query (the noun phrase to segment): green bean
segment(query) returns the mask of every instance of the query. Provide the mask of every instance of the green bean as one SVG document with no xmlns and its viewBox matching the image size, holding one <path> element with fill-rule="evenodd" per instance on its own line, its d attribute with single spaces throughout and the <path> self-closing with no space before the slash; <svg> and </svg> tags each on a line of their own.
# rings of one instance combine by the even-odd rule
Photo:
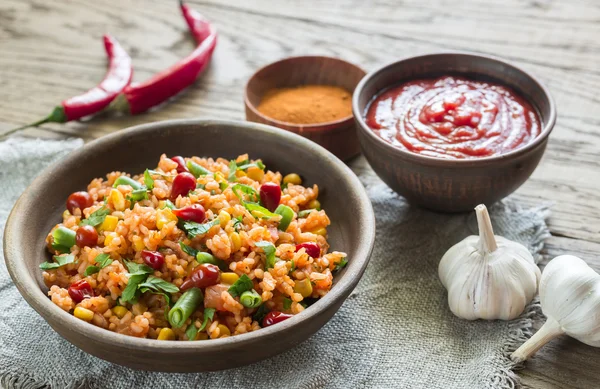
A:
<svg viewBox="0 0 600 389">
<path fill-rule="evenodd" d="M 261 305 L 262 304 L 262 300 L 260 296 L 256 291 L 252 290 L 250 291 L 246 291 L 241 294 L 240 299 L 240 303 L 244 306 L 248 308 L 255 308 Z"/>
<path fill-rule="evenodd" d="M 281 215 L 282 217 L 279 223 L 278 229 L 282 231 L 286 231 L 294 216 L 294 211 L 289 207 L 285 205 L 281 204 L 276 209 L 274 213 Z"/>
<path fill-rule="evenodd" d="M 192 314 L 203 302 L 203 292 L 198 288 L 191 288 L 184 293 L 170 310 L 168 313 L 168 319 L 172 327 L 178 328 L 182 326 L 185 322 Z"/>
<path fill-rule="evenodd" d="M 207 263 L 210 264 L 216 265 L 223 271 L 228 270 L 227 263 L 217 258 L 211 254 L 206 252 L 198 252 L 196 255 L 196 261 L 201 264 Z"/>
<path fill-rule="evenodd" d="M 69 253 L 71 248 L 76 244 L 76 232 L 64 226 L 60 226 L 52 232 L 53 239 L 53 243 L 52 245 L 54 249 L 62 253 Z"/>
<path fill-rule="evenodd" d="M 115 181 L 113 185 L 116 189 L 119 185 L 127 185 L 131 186 L 134 190 L 141 189 L 142 185 L 138 182 L 129 177 L 125 176 L 119 176 Z"/>
<path fill-rule="evenodd" d="M 197 178 L 201 176 L 208 175 L 212 175 L 213 173 L 208 170 L 200 165 L 196 163 L 191 160 L 188 160 L 186 164 L 190 172 Z"/>
</svg>

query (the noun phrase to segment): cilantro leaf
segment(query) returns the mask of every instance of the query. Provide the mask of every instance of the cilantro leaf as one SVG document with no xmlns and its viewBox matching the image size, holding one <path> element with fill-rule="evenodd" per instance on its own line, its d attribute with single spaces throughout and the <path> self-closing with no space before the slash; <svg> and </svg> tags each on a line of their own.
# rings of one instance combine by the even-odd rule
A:
<svg viewBox="0 0 600 389">
<path fill-rule="evenodd" d="M 144 282 L 147 277 L 147 274 L 136 274 L 129 277 L 128 283 L 121 296 L 122 301 L 127 302 L 133 302 L 136 298 L 138 289 L 138 285 Z"/>
<path fill-rule="evenodd" d="M 173 284 L 158 277 L 151 275 L 143 283 L 139 284 L 138 288 L 147 288 L 154 291 L 162 291 L 168 293 L 175 293 L 179 292 L 179 288 Z"/>
<path fill-rule="evenodd" d="M 266 269 L 268 269 L 273 268 L 276 262 L 275 252 L 276 250 L 275 246 L 271 243 L 266 241 L 260 241 L 255 243 L 256 246 L 262 248 L 266 256 L 265 270 Z"/>
<path fill-rule="evenodd" d="M 197 236 L 206 234 L 211 228 L 215 226 L 220 224 L 220 218 L 215 218 L 214 220 L 201 224 L 196 222 L 190 221 L 182 221 L 181 227 L 187 234 L 190 239 L 191 239 Z"/>
<path fill-rule="evenodd" d="M 132 276 L 135 275 L 143 275 L 152 274 L 154 270 L 148 266 L 144 264 L 139 264 L 132 261 L 125 261 L 128 271 Z"/>
<path fill-rule="evenodd" d="M 250 200 L 254 202 L 258 202 L 260 198 L 258 193 L 255 189 L 248 185 L 240 184 L 235 184 L 232 188 L 232 190 L 241 203 L 243 204 L 244 202 L 243 194 L 247 194 L 249 196 Z"/>
<path fill-rule="evenodd" d="M 188 339 L 188 340 L 192 341 L 197 339 L 196 338 L 198 334 L 198 330 L 193 322 L 187 327 L 186 332 L 185 332 Z"/>
<path fill-rule="evenodd" d="M 85 276 L 89 276 L 93 274 L 97 273 L 102 269 L 106 267 L 110 264 L 112 263 L 112 259 L 110 258 L 109 254 L 103 253 L 98 255 L 95 259 L 95 261 L 97 265 L 92 265 L 87 267 L 84 273 Z"/>
<path fill-rule="evenodd" d="M 148 190 L 152 190 L 154 187 L 154 180 L 149 170 L 147 168 L 144 173 L 144 183 Z"/>
<path fill-rule="evenodd" d="M 103 206 L 91 214 L 88 218 L 83 220 L 80 222 L 80 226 L 83 225 L 89 225 L 95 227 L 101 224 L 105 219 L 108 214 L 110 214 L 110 210 L 104 206 Z"/>
<path fill-rule="evenodd" d="M 203 316 L 204 314 L 203 322 L 201 326 L 198 330 L 199 332 L 204 330 L 205 329 L 207 325 L 209 320 L 213 320 L 215 312 L 215 308 L 205 308 L 204 311 Z"/>
<path fill-rule="evenodd" d="M 232 297 L 240 296 L 243 292 L 251 290 L 254 286 L 252 280 L 244 273 L 233 285 L 231 285 L 228 291 Z"/>
<path fill-rule="evenodd" d="M 344 256 L 336 266 L 334 270 L 335 271 L 340 270 L 346 266 L 348 262 L 347 258 L 345 257 Z"/>
<path fill-rule="evenodd" d="M 180 242 L 180 246 L 183 251 L 189 255 L 194 257 L 195 258 L 199 251 L 187 245 L 182 242 Z"/>
<path fill-rule="evenodd" d="M 236 173 L 237 171 L 237 165 L 235 160 L 231 160 L 229 164 L 229 170 L 228 181 L 233 182 L 237 181 Z"/>
<path fill-rule="evenodd" d="M 235 230 L 239 232 L 243 225 L 243 216 L 240 215 L 240 216 L 235 217 L 233 223 L 233 227 Z"/>
<path fill-rule="evenodd" d="M 291 308 L 292 300 L 286 297 L 286 298 L 283 299 L 283 306 L 284 310 L 289 310 Z"/>
<path fill-rule="evenodd" d="M 269 311 L 268 307 L 264 302 L 257 310 L 254 314 L 253 316 L 253 320 L 257 321 L 262 327 L 262 321 Z"/>
<path fill-rule="evenodd" d="M 53 259 L 57 262 L 45 262 L 39 265 L 40 269 L 45 270 L 56 269 L 63 266 L 74 262 L 75 260 L 75 256 L 71 254 L 67 255 L 54 256 Z"/>
</svg>

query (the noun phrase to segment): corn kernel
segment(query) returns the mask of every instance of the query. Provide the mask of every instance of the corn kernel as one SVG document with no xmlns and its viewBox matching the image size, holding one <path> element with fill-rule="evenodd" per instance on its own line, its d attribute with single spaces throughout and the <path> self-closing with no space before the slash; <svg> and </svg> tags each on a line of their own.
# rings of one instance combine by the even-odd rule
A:
<svg viewBox="0 0 600 389">
<path fill-rule="evenodd" d="M 231 333 L 228 327 L 222 324 L 220 324 L 216 327 L 220 329 L 220 333 L 219 337 L 230 336 L 231 334 Z"/>
<path fill-rule="evenodd" d="M 214 177 L 215 181 L 220 183 L 221 182 L 227 182 L 227 181 L 224 176 L 222 172 L 216 172 L 214 175 Z"/>
<path fill-rule="evenodd" d="M 137 237 L 137 239 L 134 239 L 134 247 L 135 251 L 139 252 L 144 250 L 145 249 L 145 245 L 142 238 L 141 237 Z"/>
<path fill-rule="evenodd" d="M 104 242 L 104 246 L 106 247 L 110 246 L 116 235 L 114 234 L 116 233 L 109 233 L 105 238 Z"/>
<path fill-rule="evenodd" d="M 169 208 L 165 208 L 157 211 L 156 216 L 156 223 L 157 227 L 159 230 L 163 228 L 165 224 L 170 223 L 168 222 L 176 221 L 178 220 L 177 216 L 175 216 Z"/>
<path fill-rule="evenodd" d="M 65 210 L 62 215 L 63 219 L 66 219 L 71 216 L 71 213 L 67 210 Z"/>
<path fill-rule="evenodd" d="M 172 329 L 168 328 L 162 328 L 160 331 L 157 339 L 160 340 L 174 340 L 176 339 L 175 334 Z"/>
<path fill-rule="evenodd" d="M 321 205 L 319 201 L 316 199 L 314 199 L 310 201 L 307 206 L 308 206 L 309 209 L 314 209 L 319 210 L 321 209 Z"/>
<path fill-rule="evenodd" d="M 197 340 L 207 340 L 208 338 L 208 334 L 204 332 L 200 333 L 199 332 L 197 336 L 196 339 Z"/>
<path fill-rule="evenodd" d="M 76 307 L 74 311 L 74 316 L 80 319 L 88 322 L 92 320 L 94 316 L 94 312 L 88 309 L 81 307 Z"/>
<path fill-rule="evenodd" d="M 318 229 L 317 229 L 311 232 L 314 234 L 320 235 L 323 236 L 327 236 L 327 232 L 326 228 L 322 227 Z"/>
<path fill-rule="evenodd" d="M 123 195 L 118 189 L 114 188 L 110 190 L 109 198 L 109 202 L 111 202 L 116 211 L 121 211 L 125 210 L 125 199 Z"/>
<path fill-rule="evenodd" d="M 294 291 L 301 294 L 304 298 L 311 296 L 313 290 L 312 289 L 312 285 L 309 279 L 305 278 L 305 279 L 296 282 L 294 287 Z"/>
<path fill-rule="evenodd" d="M 242 170 L 237 170 L 235 174 L 237 178 L 247 176 L 246 172 L 245 172 Z"/>
<path fill-rule="evenodd" d="M 263 180 L 265 174 L 263 170 L 257 167 L 252 166 L 254 167 L 249 167 L 247 170 L 247 174 L 250 179 L 260 182 Z"/>
<path fill-rule="evenodd" d="M 236 282 L 239 278 L 239 277 L 236 273 L 230 272 L 224 272 L 222 273 L 221 274 L 221 282 L 225 284 L 229 284 L 230 285 Z"/>
<path fill-rule="evenodd" d="M 108 215 L 100 225 L 98 229 L 101 231 L 107 231 L 111 232 L 116 230 L 117 222 L 118 224 L 118 219 L 117 217 L 112 215 Z"/>
<path fill-rule="evenodd" d="M 237 232 L 233 232 L 229 234 L 229 238 L 232 244 L 232 251 L 234 252 L 238 251 L 241 247 L 241 240 L 240 236 Z"/>
<path fill-rule="evenodd" d="M 225 228 L 231 219 L 231 215 L 226 211 L 225 210 L 221 210 L 218 216 L 219 220 L 220 220 L 220 224 L 222 228 Z"/>
<path fill-rule="evenodd" d="M 301 178 L 298 174 L 294 173 L 293 173 L 286 175 L 283 179 L 283 183 L 286 184 L 300 185 L 302 183 L 302 179 Z"/>
<path fill-rule="evenodd" d="M 128 311 L 124 306 L 115 306 L 112 310 L 115 315 L 120 319 L 123 318 Z"/>
</svg>

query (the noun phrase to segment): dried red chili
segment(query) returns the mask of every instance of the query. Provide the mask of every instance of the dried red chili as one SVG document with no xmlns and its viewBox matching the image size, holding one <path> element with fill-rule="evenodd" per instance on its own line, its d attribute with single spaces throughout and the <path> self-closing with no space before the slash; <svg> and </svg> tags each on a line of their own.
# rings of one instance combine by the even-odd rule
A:
<svg viewBox="0 0 600 389">
<path fill-rule="evenodd" d="M 51 122 L 62 123 L 74 120 L 97 113 L 108 106 L 125 88 L 131 81 L 133 74 L 133 70 L 131 58 L 118 42 L 118 41 L 109 35 L 104 35 L 104 45 L 109 61 L 109 68 L 102 82 L 95 87 L 80 95 L 65 100 L 58 106 L 54 109 L 50 115 L 43 119 L 28 125 L 14 129 L 2 134 L 3 136 L 27 127 L 37 126 L 42 124 Z"/>
<path fill-rule="evenodd" d="M 168 68 L 158 73 L 144 82 L 131 85 L 124 89 L 123 93 L 116 99 L 113 105 L 116 109 L 133 114 L 141 113 L 157 105 L 174 96 L 193 83 L 205 69 L 209 63 L 217 41 L 217 33 L 215 27 L 199 13 L 180 2 L 181 10 L 191 32 L 198 44 L 195 50 L 185 58 Z"/>
</svg>

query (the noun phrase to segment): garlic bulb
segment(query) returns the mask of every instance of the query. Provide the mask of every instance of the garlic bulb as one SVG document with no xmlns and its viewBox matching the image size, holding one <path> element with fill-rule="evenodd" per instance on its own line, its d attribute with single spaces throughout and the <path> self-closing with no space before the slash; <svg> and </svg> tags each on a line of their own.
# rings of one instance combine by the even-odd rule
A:
<svg viewBox="0 0 600 389">
<path fill-rule="evenodd" d="M 441 282 L 448 291 L 448 301 L 451 311 L 457 316 L 468 320 L 483 319 L 491 320 L 495 319 L 510 320 L 520 315 L 535 295 L 540 277 L 540 272 L 527 248 L 522 245 L 499 236 L 494 236 L 489 214 L 485 205 L 481 204 L 475 208 L 480 236 L 469 236 L 449 249 L 440 261 L 438 271 Z"/>
<path fill-rule="evenodd" d="M 593 270 L 580 258 L 570 255 L 563 255 L 552 259 L 545 268 L 541 279 L 539 291 L 542 311 L 547 317 L 547 321 L 533 336 L 511 355 L 512 359 L 518 362 L 526 360 L 548 342 L 558 336 L 566 334 L 582 342 L 595 347 L 600 347 L 600 275 Z"/>
</svg>

